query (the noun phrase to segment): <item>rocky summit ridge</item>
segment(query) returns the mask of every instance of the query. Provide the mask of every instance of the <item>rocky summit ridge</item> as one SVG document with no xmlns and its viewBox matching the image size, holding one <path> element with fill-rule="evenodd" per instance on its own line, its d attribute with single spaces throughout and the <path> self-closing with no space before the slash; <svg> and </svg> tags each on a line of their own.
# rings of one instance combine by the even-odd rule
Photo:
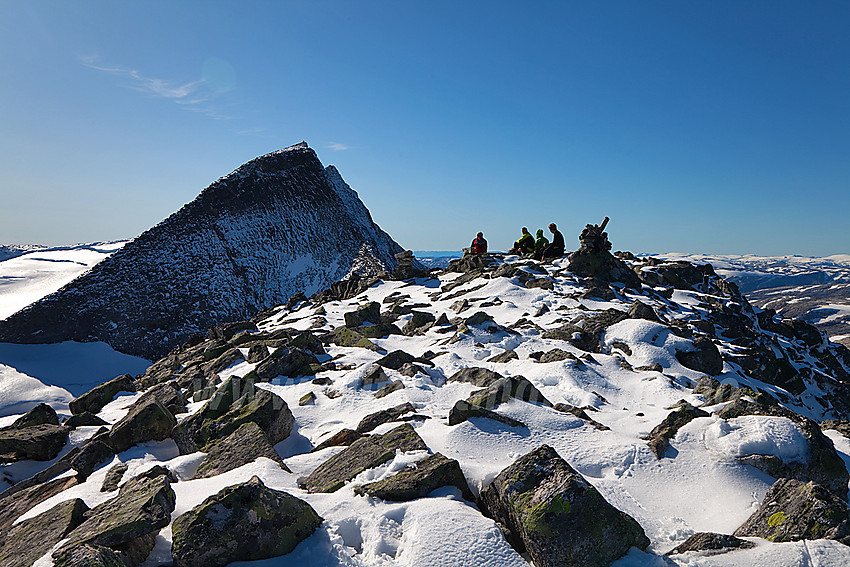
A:
<svg viewBox="0 0 850 567">
<path fill-rule="evenodd" d="M 808 324 L 757 308 L 709 266 L 613 253 L 601 227 L 588 225 L 578 252 L 547 264 L 499 254 L 467 256 L 425 278 L 351 277 L 307 298 L 304 293 L 249 320 L 216 326 L 205 339 L 185 342 L 137 376 L 121 376 L 72 401 L 67 421 L 41 405 L 0 431 L 5 478 L 17 482 L 0 495 L 0 566 L 15 565 L 21 554 L 62 566 L 213 565 L 280 557 L 280 565 L 523 567 L 529 565 L 560 567 L 661 565 L 722 566 L 759 564 L 844 565 L 850 563 L 850 509 L 847 504 L 850 454 L 850 353 Z"/>
<path fill-rule="evenodd" d="M 315 293 L 355 271 L 364 274 L 393 269 L 401 247 L 375 224 L 365 206 L 332 165 L 324 168 L 313 150 L 303 143 L 256 158 L 208 186 L 194 200 L 58 291 L 0 322 L 0 342 L 43 343 L 66 341 L 104 341 L 118 351 L 155 359 L 190 337 L 220 323 L 249 318 L 259 310 L 279 304 L 297 292 Z"/>
</svg>

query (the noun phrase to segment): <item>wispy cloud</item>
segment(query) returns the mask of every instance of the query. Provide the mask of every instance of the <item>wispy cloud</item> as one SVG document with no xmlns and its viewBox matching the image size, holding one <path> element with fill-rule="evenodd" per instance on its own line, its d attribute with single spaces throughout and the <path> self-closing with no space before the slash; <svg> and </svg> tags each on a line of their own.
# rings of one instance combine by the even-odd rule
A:
<svg viewBox="0 0 850 567">
<path fill-rule="evenodd" d="M 327 148 L 333 151 L 345 151 L 351 149 L 351 147 L 345 144 L 335 142 L 331 142 L 325 146 Z"/>
<path fill-rule="evenodd" d="M 80 62 L 86 67 L 112 75 L 129 79 L 128 88 L 160 98 L 168 99 L 191 111 L 198 112 L 218 120 L 230 118 L 218 110 L 211 102 L 213 94 L 206 86 L 206 80 L 200 79 L 186 82 L 170 81 L 146 76 L 134 69 L 121 66 L 109 66 L 100 64 L 97 57 L 93 56 L 80 57 Z"/>
</svg>

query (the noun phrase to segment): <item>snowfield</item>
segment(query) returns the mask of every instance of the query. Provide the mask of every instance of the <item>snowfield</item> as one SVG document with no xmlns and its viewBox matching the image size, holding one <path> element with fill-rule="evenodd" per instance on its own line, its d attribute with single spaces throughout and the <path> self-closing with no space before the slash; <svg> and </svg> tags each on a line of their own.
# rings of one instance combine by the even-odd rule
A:
<svg viewBox="0 0 850 567">
<path fill-rule="evenodd" d="M 698 406 L 707 400 L 691 391 L 702 373 L 683 366 L 676 353 L 694 351 L 694 341 L 673 333 L 668 325 L 643 319 L 627 319 L 609 326 L 600 337 L 603 352 L 590 355 L 563 340 L 542 337 L 544 332 L 605 309 L 627 310 L 637 298 L 672 320 L 699 319 L 708 306 L 705 293 L 676 290 L 671 299 L 619 289 L 614 300 L 584 298 L 585 285 L 566 271 L 566 258 L 546 266 L 555 289 L 527 288 L 515 277 L 476 278 L 442 294 L 439 289 L 462 275 L 444 272 L 436 279 L 379 282 L 352 299 L 282 308 L 257 324 L 261 332 L 285 328 L 321 332 L 344 326 L 344 314 L 372 300 L 386 307 L 394 297 L 436 317 L 465 318 L 484 311 L 495 324 L 469 325 L 469 332 L 456 334 L 436 325 L 421 335 L 390 335 L 372 340 L 383 352 L 328 344 L 322 362 L 333 360 L 338 368 L 299 378 L 280 378 L 258 385 L 286 401 L 297 422 L 289 437 L 274 447 L 292 473 L 265 458 L 211 478 L 191 480 L 205 453 L 180 455 L 173 440 L 136 445 L 98 468 L 86 481 L 44 501 L 15 520 L 21 522 L 67 499 L 82 498 L 91 507 L 118 495 L 99 491 L 108 469 L 121 461 L 129 467 L 125 480 L 158 464 L 174 472 L 179 481 L 172 485 L 177 497 L 173 520 L 223 488 L 260 477 L 266 486 L 287 492 L 309 503 L 324 520 L 320 528 L 288 555 L 260 561 L 231 563 L 244 567 L 425 566 L 517 567 L 531 564 L 509 545 L 498 526 L 453 488 L 443 488 L 412 502 L 390 502 L 354 493 L 355 486 L 384 479 L 427 456 L 425 451 L 398 453 L 392 461 L 363 472 L 334 493 L 307 493 L 297 481 L 344 448 L 335 446 L 311 453 L 311 449 L 344 427 L 354 429 L 365 415 L 410 402 L 420 418 L 409 422 L 431 450 L 458 461 L 475 496 L 515 460 L 545 443 L 552 447 L 614 506 L 638 520 L 652 543 L 647 551 L 632 549 L 615 567 L 837 566 L 850 564 L 850 548 L 832 540 L 773 543 L 753 537 L 754 549 L 663 555 L 696 532 L 732 533 L 757 510 L 775 478 L 737 460 L 748 455 L 773 455 L 785 463 L 805 463 L 809 458 L 805 437 L 795 422 L 783 417 L 746 415 L 725 421 L 715 415 L 695 419 L 679 430 L 660 460 L 651 451 L 645 438 L 681 399 Z M 479 388 L 467 383 L 447 381 L 458 369 L 484 367 L 506 376 L 525 376 L 552 404 L 563 403 L 586 409 L 591 418 L 609 429 L 598 429 L 586 420 L 544 405 L 513 399 L 494 408 L 497 413 L 524 422 L 525 428 L 477 417 L 449 427 L 447 417 L 453 405 Z M 72 369 L 81 362 L 43 345 L 31 347 L 49 354 L 53 368 L 69 367 L 68 374 L 33 367 L 25 374 L 0 353 L 0 425 L 5 425 L 41 400 L 67 417 L 70 398 L 85 391 Z M 433 365 L 410 377 L 386 368 L 388 379 L 401 381 L 405 387 L 379 399 L 374 396 L 377 387 L 361 386 L 361 379 L 374 361 L 397 349 L 418 357 L 433 355 Z M 716 377 L 720 382 L 789 397 L 780 387 L 749 378 L 728 362 Z M 142 374 L 141 361 L 98 347 L 87 358 L 106 361 L 112 374 Z M 171 526 L 162 529 L 144 567 L 171 564 Z M 821 392 L 813 386 L 794 398 L 793 410 L 821 419 L 827 417 L 816 399 Z M 121 393 L 97 415 L 115 424 L 142 394 Z M 18 482 L 51 463 L 24 462 L 2 466 L 4 479 Z M 24 302 L 11 283 L 0 283 L 0 308 L 10 310 Z M 843 460 L 850 463 L 850 441 L 835 430 L 827 432 Z M 530 355 L 558 348 L 574 356 L 543 364 Z M 257 365 L 240 361 L 219 373 L 219 377 L 248 375 Z M 8 261 L 35 274 L 35 259 L 24 256 L 0 263 L 4 271 Z M 82 444 L 97 428 L 77 429 L 70 444 Z M 518 357 L 497 363 L 489 359 L 513 349 Z M 204 405 L 190 402 L 189 413 L 176 415 L 181 421 Z M 316 402 L 299 406 L 299 399 L 312 391 Z M 373 433 L 383 434 L 399 424 L 395 422 L 379 426 Z M 412 316 L 408 313 L 394 323 L 401 329 Z M 36 563 L 39 567 L 53 565 L 48 554 Z M 314 378 L 330 379 L 330 386 L 315 385 Z M 457 314 L 461 299 L 470 307 Z M 516 325 L 523 317 L 533 324 Z M 720 350 L 735 347 L 724 341 Z"/>
</svg>

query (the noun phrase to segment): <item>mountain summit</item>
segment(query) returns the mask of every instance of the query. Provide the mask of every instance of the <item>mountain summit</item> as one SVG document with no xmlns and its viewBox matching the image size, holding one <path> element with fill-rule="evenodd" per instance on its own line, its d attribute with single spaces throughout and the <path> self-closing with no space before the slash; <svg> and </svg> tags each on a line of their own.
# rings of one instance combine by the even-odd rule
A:
<svg viewBox="0 0 850 567">
<path fill-rule="evenodd" d="M 394 268 L 401 247 L 374 223 L 366 207 L 333 166 L 324 167 L 305 142 L 254 159 L 208 186 L 190 203 L 57 292 L 0 322 L 0 342 L 39 343 L 66 341 L 105 341 L 118 351 L 150 358 L 159 357 L 192 335 L 220 323 L 249 318 L 263 308 L 279 304 L 297 292 L 314 293 L 354 272 L 372 272 Z"/>
</svg>

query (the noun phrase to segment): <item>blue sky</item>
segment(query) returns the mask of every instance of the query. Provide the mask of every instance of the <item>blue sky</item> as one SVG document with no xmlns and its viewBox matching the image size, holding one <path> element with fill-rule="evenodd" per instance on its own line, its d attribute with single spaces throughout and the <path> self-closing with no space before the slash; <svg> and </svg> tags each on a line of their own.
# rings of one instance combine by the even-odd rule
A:
<svg viewBox="0 0 850 567">
<path fill-rule="evenodd" d="M 850 252 L 850 2 L 726 1 L 368 1 L 74 1 L 0 1 L 0 243 L 63 244 L 134 237 L 193 199 L 204 187 L 254 157 L 305 140 L 356 189 L 377 222 L 403 246 L 420 250 L 455 250 L 467 245 L 481 229 L 494 249 L 508 248 L 524 225 L 533 230 L 557 221 L 571 247 L 583 225 L 610 216 L 609 233 L 616 250 L 825 255 Z"/>
</svg>

